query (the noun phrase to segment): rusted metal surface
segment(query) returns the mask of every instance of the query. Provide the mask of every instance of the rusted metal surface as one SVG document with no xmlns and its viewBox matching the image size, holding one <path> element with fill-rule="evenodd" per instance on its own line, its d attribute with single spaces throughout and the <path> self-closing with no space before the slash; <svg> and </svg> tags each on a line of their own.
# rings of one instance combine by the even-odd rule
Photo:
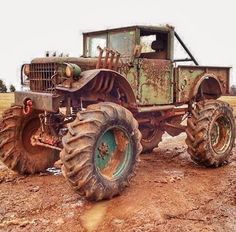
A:
<svg viewBox="0 0 236 232">
<path fill-rule="evenodd" d="M 28 115 L 32 112 L 33 108 L 33 104 L 32 100 L 30 100 L 26 98 L 24 102 L 23 101 L 24 107 L 23 105 L 23 110 L 22 110 L 24 115 Z"/>
<path fill-rule="evenodd" d="M 95 58 L 91 58 L 77 57 L 44 57 L 40 58 L 36 58 L 31 61 L 32 64 L 42 64 L 55 63 L 59 65 L 63 65 L 65 63 L 70 63 L 78 65 L 81 69 L 82 71 L 91 70 L 89 69 L 94 69 L 96 68 L 97 60 L 99 59 Z"/>
<path fill-rule="evenodd" d="M 140 77 L 138 90 L 139 94 L 140 104 L 143 105 L 148 105 L 169 104 L 173 103 L 173 95 L 172 72 L 172 63 L 168 60 L 141 59 L 140 59 L 139 68 L 140 66 Z"/>
<path fill-rule="evenodd" d="M 229 77 L 230 67 L 219 67 L 197 66 L 179 66 L 175 69 L 176 95 L 176 102 L 181 103 L 190 101 L 194 94 L 196 94 L 200 87 L 200 84 L 204 81 L 209 82 L 209 84 L 205 84 L 205 92 L 213 95 L 216 94 L 216 95 L 227 94 L 229 93 Z M 220 87 L 221 93 L 217 92 Z M 212 80 L 215 79 L 215 81 Z"/>
<path fill-rule="evenodd" d="M 31 100 L 33 109 L 45 110 L 46 111 L 53 112 L 57 112 L 60 106 L 60 102 L 62 101 L 64 97 L 63 96 L 47 93 L 28 92 L 22 92 L 18 91 L 16 92 L 15 93 L 15 104 L 18 105 L 24 106 L 24 102 L 27 100 Z"/>
<path fill-rule="evenodd" d="M 101 67 L 101 62 L 104 50 L 99 46 L 96 48 L 99 50 L 99 54 L 98 59 L 96 66 L 96 69 L 100 69 Z"/>
<path fill-rule="evenodd" d="M 183 108 L 178 108 L 166 109 L 162 110 L 160 109 L 156 111 L 150 112 L 140 112 L 136 115 L 138 123 L 141 124 L 151 124 L 154 126 L 163 126 L 167 120 L 169 120 L 172 118 L 181 117 L 187 113 L 188 109 L 187 107 Z"/>
<path fill-rule="evenodd" d="M 57 70 L 57 64 L 55 63 L 48 63 L 44 64 L 38 63 L 37 64 L 33 63 L 35 64 L 30 64 L 29 77 L 30 88 L 32 91 L 41 92 L 53 92 L 55 86 L 53 82 L 54 71 Z"/>
<path fill-rule="evenodd" d="M 62 86 L 57 86 L 56 89 L 62 91 L 67 91 L 72 93 L 78 91 L 84 87 L 88 87 L 87 91 L 89 91 L 89 93 L 96 93 L 93 91 L 99 92 L 108 93 L 113 90 L 111 89 L 118 91 L 117 93 L 118 95 L 120 90 L 121 91 L 127 99 L 127 102 L 131 103 L 135 103 L 136 99 L 132 89 L 129 83 L 125 77 L 119 73 L 113 70 L 103 69 L 93 69 L 95 70 L 91 70 L 82 72 L 81 76 L 79 81 L 73 82 L 71 88 L 61 85 Z"/>
<path fill-rule="evenodd" d="M 120 70 L 121 74 L 123 74 L 126 78 L 131 86 L 134 93 L 136 100 L 138 96 L 138 71 L 137 66 L 131 67 L 127 64 L 129 63 L 125 63 L 121 66 Z"/>
<path fill-rule="evenodd" d="M 59 136 L 54 136 L 47 133 L 43 132 L 39 129 L 36 133 L 31 136 L 31 145 L 34 146 L 41 146 L 49 148 L 54 149 L 61 151 L 62 149 L 60 145 L 61 143 L 61 138 L 57 137 Z"/>
<path fill-rule="evenodd" d="M 102 49 L 99 45 L 97 48 L 98 48 L 99 54 L 96 66 L 96 69 L 108 69 L 116 71 L 118 70 L 120 57 L 120 53 L 111 49 L 106 48 Z M 103 60 L 103 54 L 105 50 L 105 57 Z"/>
<path fill-rule="evenodd" d="M 103 33 L 113 32 L 122 31 L 132 31 L 136 29 L 146 30 L 155 32 L 158 31 L 165 32 L 169 32 L 174 30 L 174 27 L 170 25 L 155 26 L 149 25 L 151 26 L 143 25 L 134 25 L 136 26 L 131 26 L 119 28 L 115 28 L 106 30 L 93 31 L 89 32 L 84 32 L 83 34 L 84 36 L 93 35 L 97 35 Z"/>
<path fill-rule="evenodd" d="M 181 124 L 181 123 L 183 119 L 183 115 L 187 112 L 182 112 L 184 113 L 179 116 L 170 117 L 170 118 L 166 120 L 162 123 L 161 128 L 169 134 L 169 135 L 174 136 L 178 136 L 180 133 L 185 132 L 186 128 L 186 126 L 182 125 Z"/>
<path fill-rule="evenodd" d="M 174 109 L 175 106 L 173 105 L 166 105 L 162 106 L 142 106 L 138 108 L 138 112 L 141 113 L 149 112 L 162 111 L 166 111 L 172 109 Z"/>
</svg>

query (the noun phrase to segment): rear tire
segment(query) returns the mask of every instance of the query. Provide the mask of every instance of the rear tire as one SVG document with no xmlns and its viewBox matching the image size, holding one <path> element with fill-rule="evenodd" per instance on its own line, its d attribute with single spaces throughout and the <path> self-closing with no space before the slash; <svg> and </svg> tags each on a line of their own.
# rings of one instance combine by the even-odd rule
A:
<svg viewBox="0 0 236 232">
<path fill-rule="evenodd" d="M 186 143 L 188 146 L 188 152 L 191 156 L 192 160 L 201 165 L 204 165 L 208 167 L 217 167 L 222 165 L 227 162 L 228 159 L 231 154 L 232 149 L 234 145 L 235 135 L 235 121 L 233 115 L 232 109 L 227 103 L 217 100 L 207 100 L 196 103 L 196 108 L 192 111 L 192 116 L 188 119 L 187 124 L 187 131 L 186 129 L 187 136 Z"/>
<path fill-rule="evenodd" d="M 119 105 L 112 103 L 99 103 L 88 107 L 86 111 L 78 112 L 76 120 L 68 125 L 69 132 L 63 138 L 63 149 L 60 156 L 63 163 L 63 173 L 65 177 L 76 191 L 90 200 L 96 200 L 109 199 L 121 193 L 134 175 L 135 168 L 138 157 L 142 149 L 140 142 L 141 135 L 138 129 L 138 124 L 131 112 Z"/>
<path fill-rule="evenodd" d="M 158 144 L 162 141 L 162 137 L 164 133 L 164 131 L 159 129 L 160 128 L 153 128 L 146 126 L 141 126 L 141 124 L 139 128 L 142 135 L 141 143 L 143 148 L 142 153 L 145 153 L 152 152 L 154 148 L 158 146 Z"/>
<path fill-rule="evenodd" d="M 0 160 L 9 168 L 21 174 L 32 174 L 45 171 L 47 168 L 52 167 L 55 161 L 59 159 L 58 152 L 51 149 L 39 146 L 32 146 L 30 141 L 31 135 L 40 127 L 40 122 L 38 117 L 38 113 L 34 111 L 28 116 L 23 115 L 21 106 L 13 106 L 5 111 L 0 122 Z"/>
</svg>

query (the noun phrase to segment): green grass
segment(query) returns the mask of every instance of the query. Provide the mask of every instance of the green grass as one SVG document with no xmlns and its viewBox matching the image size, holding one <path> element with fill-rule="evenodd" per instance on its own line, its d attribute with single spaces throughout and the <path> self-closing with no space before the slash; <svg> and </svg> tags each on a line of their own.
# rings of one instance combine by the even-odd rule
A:
<svg viewBox="0 0 236 232">
<path fill-rule="evenodd" d="M 228 102 L 232 107 L 236 107 L 236 96 L 223 96 L 225 97 L 221 97 L 220 100 Z"/>
<path fill-rule="evenodd" d="M 12 93 L 0 93 L 0 117 L 5 109 L 9 108 L 14 101 L 14 94 Z"/>
<path fill-rule="evenodd" d="M 224 101 L 229 103 L 233 109 L 235 118 L 236 116 L 236 96 L 223 96 L 225 97 L 221 97 L 220 100 Z"/>
</svg>

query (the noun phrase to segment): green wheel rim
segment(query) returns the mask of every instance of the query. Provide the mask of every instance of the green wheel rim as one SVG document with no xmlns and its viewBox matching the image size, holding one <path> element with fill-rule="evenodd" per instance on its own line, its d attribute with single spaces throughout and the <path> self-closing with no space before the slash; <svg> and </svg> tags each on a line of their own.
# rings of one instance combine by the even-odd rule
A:
<svg viewBox="0 0 236 232">
<path fill-rule="evenodd" d="M 95 153 L 95 164 L 96 168 L 103 177 L 109 180 L 115 180 L 122 176 L 126 171 L 130 164 L 131 159 L 132 155 L 131 140 L 130 136 L 126 133 L 125 129 L 121 127 L 111 127 L 104 132 L 99 138 L 96 144 Z"/>
<path fill-rule="evenodd" d="M 215 152 L 219 155 L 221 155 L 225 153 L 229 147 L 232 139 L 232 126 L 229 119 L 226 115 L 221 115 L 217 118 L 216 118 L 214 122 L 210 131 L 211 145 Z"/>
</svg>

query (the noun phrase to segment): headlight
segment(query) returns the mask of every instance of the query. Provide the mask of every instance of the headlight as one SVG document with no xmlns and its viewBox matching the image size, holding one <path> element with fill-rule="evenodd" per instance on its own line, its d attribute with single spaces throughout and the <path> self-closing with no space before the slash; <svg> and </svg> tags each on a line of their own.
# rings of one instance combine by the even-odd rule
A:
<svg viewBox="0 0 236 232">
<path fill-rule="evenodd" d="M 65 71 L 66 75 L 68 78 L 72 78 L 72 77 L 76 79 L 80 76 L 81 72 L 81 69 L 78 65 L 74 64 L 66 63 L 67 67 L 66 65 L 66 69 Z"/>
<path fill-rule="evenodd" d="M 27 76 L 29 76 L 30 72 L 30 65 L 29 64 L 25 64 L 23 68 L 24 74 Z"/>
<path fill-rule="evenodd" d="M 69 78 L 74 77 L 72 78 L 76 78 L 79 77 L 81 73 L 81 69 L 78 65 L 74 64 L 69 64 L 71 63 L 65 65 L 67 65 L 66 67 L 66 71 L 65 69 L 66 73 L 66 76 Z"/>
</svg>

